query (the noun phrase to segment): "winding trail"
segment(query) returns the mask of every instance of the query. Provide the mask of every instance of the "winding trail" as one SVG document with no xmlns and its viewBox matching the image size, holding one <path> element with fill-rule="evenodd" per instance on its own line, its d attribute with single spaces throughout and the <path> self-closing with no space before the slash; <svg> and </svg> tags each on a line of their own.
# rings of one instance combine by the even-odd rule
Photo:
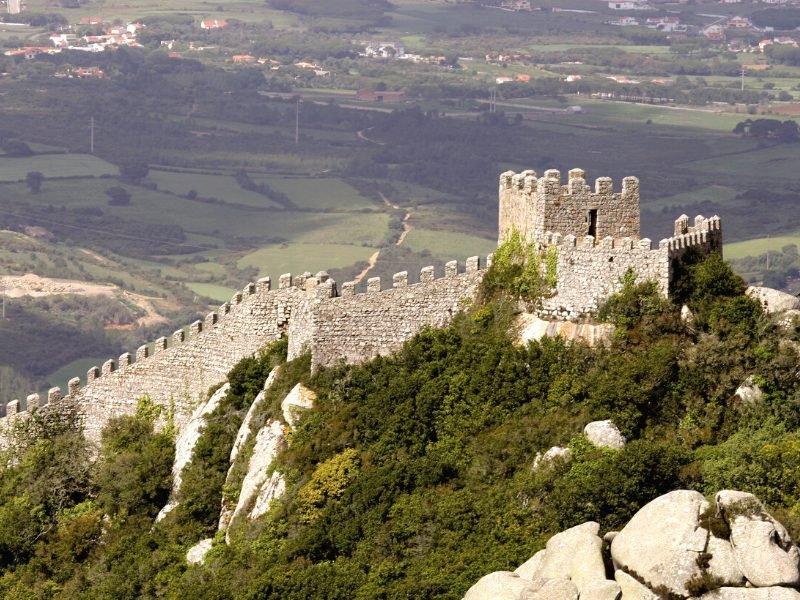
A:
<svg viewBox="0 0 800 600">
<path fill-rule="evenodd" d="M 356 284 L 360 283 L 368 273 L 369 271 L 373 269 L 376 264 L 380 254 L 380 249 L 372 254 L 368 260 L 368 266 L 363 270 L 354 278 L 353 282 Z"/>
</svg>

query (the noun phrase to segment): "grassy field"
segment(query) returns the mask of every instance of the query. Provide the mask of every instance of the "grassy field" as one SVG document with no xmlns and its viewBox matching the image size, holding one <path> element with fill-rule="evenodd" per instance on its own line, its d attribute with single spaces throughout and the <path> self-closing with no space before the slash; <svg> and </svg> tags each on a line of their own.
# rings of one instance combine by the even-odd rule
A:
<svg viewBox="0 0 800 600">
<path fill-rule="evenodd" d="M 436 258 L 443 261 L 458 260 L 461 265 L 467 257 L 478 255 L 482 260 L 496 248 L 496 242 L 483 238 L 466 234 L 415 228 L 406 237 L 405 244 L 415 252 L 427 251 Z"/>
<path fill-rule="evenodd" d="M 248 22 L 271 21 L 276 28 L 294 28 L 300 25 L 300 18 L 290 13 L 269 9 L 261 0 L 225 0 L 221 2 L 212 2 L 205 0 L 182 0 L 178 2 L 165 3 L 154 0 L 138 0 L 134 3 L 124 0 L 104 0 L 99 3 L 89 3 L 67 12 L 70 22 L 77 23 L 83 17 L 102 17 L 110 22 L 116 19 L 131 20 L 151 15 L 183 15 L 190 14 L 196 16 L 198 21 L 202 18 L 228 19 L 233 18 Z M 28 0 L 27 11 L 45 13 L 54 11 L 50 0 Z"/>
<path fill-rule="evenodd" d="M 749 256 L 757 256 L 770 251 L 780 251 L 782 247 L 791 244 L 795 244 L 800 246 L 800 233 L 773 237 L 760 238 L 728 244 L 724 245 L 724 255 L 727 260 L 738 259 Z"/>
<path fill-rule="evenodd" d="M 91 357 L 78 359 L 67 364 L 46 376 L 46 380 L 50 386 L 59 386 L 64 394 L 67 388 L 67 382 L 74 377 L 80 377 L 83 386 L 86 382 L 87 370 L 95 366 L 100 366 L 107 360 L 112 357 L 106 356 L 104 357 Z M 47 388 L 39 391 L 43 398 L 46 398 Z"/>
<path fill-rule="evenodd" d="M 276 191 L 287 195 L 294 204 L 301 209 L 320 211 L 339 210 L 356 210 L 373 209 L 379 206 L 376 202 L 362 196 L 356 189 L 339 179 L 329 178 L 312 179 L 263 177 L 255 180 L 263 181 Z"/>
<path fill-rule="evenodd" d="M 634 123 L 645 123 L 649 120 L 655 124 L 674 127 L 697 129 L 706 129 L 724 132 L 731 132 L 737 123 L 747 118 L 747 115 L 724 112 L 720 112 L 698 108 L 674 108 L 667 106 L 658 106 L 619 102 L 596 100 L 586 98 L 576 99 L 576 103 L 582 106 L 584 114 L 575 117 L 575 121 L 590 123 L 601 120 L 605 122 Z"/>
<path fill-rule="evenodd" d="M 342 244 L 309 244 L 286 244 L 278 246 L 267 246 L 249 254 L 240 259 L 237 264 L 238 268 L 255 267 L 259 270 L 259 276 L 270 276 L 275 283 L 279 276 L 284 273 L 299 274 L 307 271 L 313 273 L 323 270 L 347 267 L 361 261 L 367 261 L 375 248 Z"/>
<path fill-rule="evenodd" d="M 717 203 L 731 202 L 740 191 L 734 188 L 722 185 L 711 185 L 693 191 L 666 197 L 656 200 L 652 200 L 642 199 L 642 207 L 648 209 L 654 210 L 661 209 L 665 207 L 674 207 L 678 208 L 682 206 L 695 204 L 704 201 L 709 201 Z"/>
<path fill-rule="evenodd" d="M 800 144 L 784 144 L 729 156 L 714 158 L 687 163 L 686 167 L 704 178 L 705 182 L 710 182 L 712 178 L 719 180 L 726 176 L 735 176 L 752 177 L 762 181 L 766 179 L 775 180 L 781 180 L 786 183 L 797 181 L 797 165 L 800 158 Z"/>
<path fill-rule="evenodd" d="M 39 171 L 47 178 L 80 177 L 97 177 L 105 175 L 118 175 L 117 167 L 95 156 L 80 154 L 52 154 L 17 158 L 0 156 L 0 182 L 17 181 L 24 180 L 28 172 Z"/>
<path fill-rule="evenodd" d="M 178 224 L 187 231 L 216 238 L 251 238 L 262 239 L 277 238 L 296 241 L 367 244 L 375 244 L 383 238 L 388 224 L 388 214 L 320 213 L 292 212 L 232 206 L 224 203 L 211 204 L 192 201 L 185 198 L 134 186 L 126 186 L 133 196 L 129 206 L 108 206 L 105 190 L 118 183 L 113 180 L 89 179 L 47 181 L 39 194 L 31 194 L 25 184 L 4 184 L 0 189 L 5 198 L 34 203 L 42 206 L 101 207 L 105 214 L 127 221 L 134 221 L 145 224 Z M 198 249 L 189 241 L 176 241 L 176 247 Z M 55 216 L 52 221 L 53 228 L 60 225 Z M 354 204 L 367 201 L 356 197 Z M 310 182 L 316 186 L 316 180 Z"/>
<path fill-rule="evenodd" d="M 266 208 L 279 206 L 263 195 L 258 193 L 242 189 L 232 175 L 220 175 L 204 173 L 192 173 L 151 170 L 146 180 L 156 183 L 159 190 L 166 190 L 175 194 L 185 195 L 193 189 L 201 198 L 215 198 L 227 203 L 242 204 L 250 206 Z"/>
<path fill-rule="evenodd" d="M 187 287 L 199 296 L 206 297 L 221 303 L 229 300 L 237 290 L 236 289 L 214 284 L 191 282 L 186 282 Z"/>
</svg>

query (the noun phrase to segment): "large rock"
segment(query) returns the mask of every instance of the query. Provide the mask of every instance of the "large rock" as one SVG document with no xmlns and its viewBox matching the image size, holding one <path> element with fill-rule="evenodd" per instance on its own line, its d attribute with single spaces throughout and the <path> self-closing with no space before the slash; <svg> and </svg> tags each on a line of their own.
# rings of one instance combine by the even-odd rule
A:
<svg viewBox="0 0 800 600">
<path fill-rule="evenodd" d="M 730 541 L 737 565 L 749 582 L 757 587 L 764 587 L 788 585 L 793 586 L 800 584 L 800 554 L 783 525 L 776 521 L 764 508 L 760 501 L 752 494 L 724 489 L 715 496 L 718 510 L 728 524 L 731 531 Z"/>
<path fill-rule="evenodd" d="M 783 330 L 788 331 L 792 329 L 800 323 L 800 310 L 792 309 L 785 312 L 781 317 L 777 325 Z"/>
<path fill-rule="evenodd" d="M 253 507 L 248 515 L 250 519 L 256 519 L 267 513 L 273 500 L 280 498 L 284 494 L 286 487 L 285 479 L 281 473 L 274 471 L 266 482 L 260 487 Z"/>
<path fill-rule="evenodd" d="M 611 553 L 615 564 L 628 573 L 635 573 L 639 579 L 651 588 L 657 588 L 683 597 L 690 596 L 687 583 L 702 576 L 697 560 L 699 554 L 705 551 L 708 533 L 699 523 L 699 515 L 709 508 L 709 504 L 698 491 L 677 490 L 657 498 L 640 509 L 614 539 L 611 545 Z"/>
<path fill-rule="evenodd" d="M 580 595 L 580 600 L 618 600 L 621 595 L 621 586 L 614 581 L 607 580 L 599 583 L 584 591 Z"/>
<path fill-rule="evenodd" d="M 567 462 L 571 460 L 571 451 L 569 448 L 556 446 L 549 449 L 543 454 L 539 452 L 536 455 L 534 459 L 532 469 L 535 471 L 548 468 L 558 461 Z"/>
<path fill-rule="evenodd" d="M 525 344 L 531 341 L 537 341 L 545 337 L 560 337 L 565 340 L 584 342 L 592 347 L 601 346 L 610 340 L 614 332 L 614 326 L 609 324 L 575 323 L 567 321 L 547 321 L 529 313 L 523 313 L 515 319 L 515 330 L 519 332 L 517 338 L 518 343 Z"/>
<path fill-rule="evenodd" d="M 203 540 L 202 540 L 190 548 L 187 552 L 186 559 L 189 564 L 203 564 L 207 554 L 210 550 L 213 544 L 213 538 L 208 538 Z"/>
<path fill-rule="evenodd" d="M 257 434 L 254 448 L 248 464 L 248 469 L 243 481 L 237 505 L 230 522 L 234 523 L 242 514 L 249 514 L 253 507 L 263 486 L 275 484 L 269 484 L 271 474 L 269 469 L 277 455 L 285 444 L 286 436 L 283 424 L 278 421 L 269 421 Z M 265 513 L 269 506 L 260 508 Z"/>
<path fill-rule="evenodd" d="M 173 483 L 169 502 L 161 510 L 156 518 L 156 522 L 160 521 L 178 505 L 176 498 L 179 494 L 182 483 L 182 473 L 184 469 L 191 461 L 195 447 L 206 424 L 206 417 L 216 409 L 229 390 L 230 384 L 225 382 L 207 401 L 196 408 L 187 424 L 182 430 L 176 441 L 175 448 L 175 458 L 172 470 Z"/>
<path fill-rule="evenodd" d="M 736 587 L 722 587 L 706 593 L 701 596 L 701 600 L 800 600 L 800 593 L 796 590 L 783 587 L 750 588 Z"/>
<path fill-rule="evenodd" d="M 584 592 L 606 580 L 605 571 L 605 566 L 602 555 L 602 539 L 598 536 L 600 525 L 595 522 L 588 522 L 569 529 L 554 536 L 547 543 L 544 558 L 536 576 L 542 580 L 555 579 L 568 579 L 573 582 L 582 596 Z"/>
<path fill-rule="evenodd" d="M 718 586 L 739 586 L 745 584 L 745 578 L 736 561 L 731 543 L 727 540 L 719 538 L 711 534 L 708 539 L 706 553 L 711 556 L 706 572 L 710 576 L 711 580 L 716 581 Z"/>
<path fill-rule="evenodd" d="M 299 421 L 301 415 L 307 410 L 313 407 L 313 404 L 316 399 L 317 394 L 299 382 L 287 395 L 281 403 L 281 407 L 284 419 L 289 426 L 294 429 Z"/>
<path fill-rule="evenodd" d="M 574 583 L 566 579 L 551 579 L 545 581 L 532 597 L 536 600 L 578 600 L 579 594 L 578 590 Z"/>
<path fill-rule="evenodd" d="M 621 449 L 625 447 L 626 439 L 611 420 L 589 422 L 584 429 L 584 434 L 589 441 L 596 447 L 605 448 Z"/>
<path fill-rule="evenodd" d="M 661 598 L 634 578 L 621 570 L 615 571 L 615 582 L 619 585 L 621 592 L 621 600 L 661 600 Z"/>
<path fill-rule="evenodd" d="M 511 572 L 500 571 L 492 573 L 483 577 L 468 590 L 463 600 L 535 600 L 536 586 L 529 581 Z"/>
<path fill-rule="evenodd" d="M 232 466 L 236 458 L 252 432 L 252 423 L 254 416 L 263 404 L 266 396 L 266 392 L 273 384 L 280 370 L 280 365 L 271 370 L 261 390 L 249 408 L 237 433 L 231 452 L 229 461 Z"/>
<path fill-rule="evenodd" d="M 746 404 L 750 404 L 756 402 L 762 398 L 763 393 L 759 386 L 755 382 L 754 377 L 751 375 L 737 388 L 734 394 L 740 401 Z"/>
<path fill-rule="evenodd" d="M 795 310 L 800 309 L 800 299 L 793 295 L 772 288 L 752 286 L 747 289 L 746 294 L 752 298 L 759 300 L 767 313 L 772 314 L 778 313 L 790 310 Z"/>
<path fill-rule="evenodd" d="M 252 434 L 253 422 L 255 416 L 263 404 L 266 398 L 266 392 L 273 384 L 280 370 L 279 366 L 272 369 L 265 382 L 262 389 L 256 397 L 247 412 L 240 426 L 234 441 L 229 459 L 229 468 L 227 473 L 225 482 L 226 486 L 230 483 L 232 477 L 236 459 L 244 446 Z M 218 530 L 227 530 L 234 513 L 235 507 L 227 496 L 223 495 L 218 526 Z"/>
<path fill-rule="evenodd" d="M 544 560 L 546 551 L 543 549 L 534 554 L 534 555 L 514 571 L 514 573 L 525 579 L 532 581 L 537 579 L 539 571 Z"/>
</svg>

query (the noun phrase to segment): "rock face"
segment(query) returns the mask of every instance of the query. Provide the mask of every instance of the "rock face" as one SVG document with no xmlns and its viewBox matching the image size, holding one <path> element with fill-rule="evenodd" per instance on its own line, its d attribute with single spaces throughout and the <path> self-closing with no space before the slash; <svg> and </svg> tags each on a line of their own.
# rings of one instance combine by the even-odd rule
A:
<svg viewBox="0 0 800 600">
<path fill-rule="evenodd" d="M 173 481 L 170 500 L 161 510 L 156 518 L 156 522 L 160 521 L 178 505 L 176 499 L 181 487 L 183 470 L 191 461 L 194 449 L 199 439 L 206 422 L 206 417 L 216 409 L 229 390 L 230 386 L 227 382 L 215 392 L 208 401 L 197 407 L 176 441 L 175 459 L 172 467 Z"/>
<path fill-rule="evenodd" d="M 301 383 L 298 383 L 290 392 L 281 403 L 281 407 L 284 419 L 291 428 L 295 427 L 299 421 L 300 415 L 306 410 L 312 407 L 317 395 Z"/>
<path fill-rule="evenodd" d="M 213 544 L 213 538 L 208 538 L 203 540 L 190 548 L 187 553 L 186 559 L 189 564 L 204 564 L 206 556 Z"/>
<path fill-rule="evenodd" d="M 768 314 L 775 314 L 790 310 L 795 310 L 800 309 L 800 298 L 784 292 L 770 288 L 750 286 L 745 293 L 752 298 L 759 300 Z"/>
<path fill-rule="evenodd" d="M 763 393 L 759 386 L 755 382 L 753 376 L 750 376 L 737 388 L 734 395 L 742 402 L 748 404 L 755 402 L 761 399 Z"/>
<path fill-rule="evenodd" d="M 547 542 L 545 555 L 541 565 L 535 576 L 544 580 L 553 579 L 570 579 L 575 585 L 581 595 L 594 586 L 605 580 L 605 567 L 602 555 L 602 540 L 598 535 L 600 526 L 597 522 L 588 522 L 567 530 L 554 536 Z"/>
<path fill-rule="evenodd" d="M 719 511 L 728 524 L 731 532 L 730 541 L 736 563 L 748 581 L 756 587 L 783 586 L 795 586 L 800 584 L 800 554 L 790 538 L 786 529 L 769 514 L 758 499 L 752 494 L 724 489 L 716 495 L 716 501 Z"/>
<path fill-rule="evenodd" d="M 800 592 L 793 589 L 782 587 L 752 588 L 724 587 L 713 590 L 702 595 L 700 600 L 800 600 Z"/>
<path fill-rule="evenodd" d="M 248 469 L 242 484 L 238 502 L 231 519 L 231 524 L 241 515 L 247 513 L 252 509 L 263 487 L 270 479 L 269 467 L 285 443 L 285 436 L 284 425 L 278 421 L 270 421 L 258 432 L 252 455 L 249 462 Z M 270 488 L 281 487 L 286 484 L 273 483 Z"/>
<path fill-rule="evenodd" d="M 537 598 L 536 593 L 537 589 L 532 582 L 521 578 L 514 573 L 501 571 L 486 575 L 470 588 L 464 597 L 464 600 L 533 600 Z"/>
<path fill-rule="evenodd" d="M 515 325 L 518 331 L 517 341 L 522 344 L 526 344 L 530 341 L 537 341 L 545 337 L 560 337 L 566 340 L 584 342 L 593 347 L 600 346 L 611 340 L 614 330 L 614 326 L 606 323 L 576 323 L 568 321 L 546 320 L 540 318 L 533 314 L 523 313 L 517 317 Z"/>
<path fill-rule="evenodd" d="M 484 594 L 464 598 L 532 598 L 536 600 L 660 600 L 669 599 L 712 600 L 800 600 L 800 554 L 783 526 L 770 515 L 756 497 L 748 493 L 724 490 L 715 496 L 716 510 L 698 491 L 676 490 L 655 499 L 641 508 L 620 532 L 607 532 L 601 541 L 599 523 L 587 522 L 555 535 L 547 542 L 546 549 L 539 551 L 513 573 L 498 572 L 484 578 L 471 588 Z M 610 544 L 610 557 L 603 552 L 603 543 Z M 613 580 L 607 578 L 613 569 Z"/>
<path fill-rule="evenodd" d="M 249 438 L 252 432 L 252 424 L 254 416 L 262 405 L 266 396 L 266 392 L 273 384 L 279 372 L 280 367 L 275 367 L 270 373 L 267 378 L 262 389 L 256 397 L 250 407 L 237 433 L 231 452 L 229 460 L 230 466 L 226 478 L 226 484 L 230 483 L 231 478 L 235 461 L 240 451 Z M 226 530 L 230 524 L 235 508 L 227 497 L 223 496 L 218 530 Z"/>
<path fill-rule="evenodd" d="M 546 468 L 552 465 L 553 462 L 558 460 L 565 461 L 570 461 L 572 455 L 570 449 L 565 447 L 552 447 L 543 454 L 537 453 L 532 466 L 534 471 Z"/>
<path fill-rule="evenodd" d="M 590 422 L 584 429 L 584 434 L 589 441 L 597 447 L 606 448 L 621 449 L 625 447 L 626 442 L 625 438 L 614 424 L 609 420 Z"/>
<path fill-rule="evenodd" d="M 703 577 L 697 561 L 699 554 L 705 551 L 708 533 L 699 523 L 700 514 L 709 508 L 709 504 L 699 492 L 678 490 L 657 498 L 640 509 L 614 539 L 611 545 L 611 553 L 615 563 L 626 572 L 637 574 L 640 580 L 651 588 L 665 589 L 674 594 L 686 597 L 690 595 L 687 586 L 691 580 Z"/>
</svg>

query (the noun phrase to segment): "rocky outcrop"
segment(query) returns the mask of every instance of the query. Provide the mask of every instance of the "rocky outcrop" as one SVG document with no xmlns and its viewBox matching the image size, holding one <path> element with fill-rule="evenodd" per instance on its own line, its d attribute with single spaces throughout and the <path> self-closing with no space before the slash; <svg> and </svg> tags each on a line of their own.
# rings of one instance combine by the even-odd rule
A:
<svg viewBox="0 0 800 600">
<path fill-rule="evenodd" d="M 596 447 L 605 448 L 621 449 L 625 447 L 626 439 L 615 425 L 609 420 L 591 422 L 584 427 L 584 436 Z"/>
<path fill-rule="evenodd" d="M 537 589 L 533 583 L 511 572 L 495 572 L 481 578 L 477 583 L 470 588 L 464 597 L 464 600 L 534 600 Z"/>
<path fill-rule="evenodd" d="M 522 344 L 526 344 L 530 341 L 537 341 L 545 337 L 560 337 L 569 341 L 579 341 L 584 342 L 593 347 L 602 345 L 610 340 L 614 330 L 614 326 L 606 323 L 576 323 L 568 321 L 544 320 L 533 314 L 523 313 L 517 317 L 515 324 L 518 332 L 517 341 Z"/>
<path fill-rule="evenodd" d="M 188 564 L 204 564 L 206 556 L 210 550 L 213 544 L 213 538 L 208 538 L 203 540 L 202 540 L 192 547 L 187 551 L 186 560 Z"/>
<path fill-rule="evenodd" d="M 281 403 L 281 407 L 284 419 L 291 428 L 295 427 L 299 421 L 300 417 L 304 411 L 312 407 L 317 395 L 301 383 L 298 383 L 290 392 Z"/>
<path fill-rule="evenodd" d="M 762 398 L 763 393 L 759 386 L 756 384 L 753 376 L 749 376 L 735 391 L 734 396 L 741 402 L 748 404 L 756 402 Z"/>
<path fill-rule="evenodd" d="M 698 556 L 705 551 L 708 533 L 699 523 L 701 513 L 707 511 L 710 505 L 698 491 L 678 490 L 657 498 L 640 509 L 615 538 L 611 545 L 611 554 L 615 564 L 628 573 L 636 573 L 640 580 L 651 588 L 662 589 L 672 594 L 686 597 L 690 596 L 689 582 L 702 577 L 701 568 L 698 563 Z"/>
<path fill-rule="evenodd" d="M 718 509 L 730 528 L 730 541 L 736 563 L 747 580 L 756 587 L 784 586 L 795 586 L 800 584 L 800 555 L 784 526 L 775 520 L 765 509 L 759 500 L 752 494 L 724 489 L 715 496 Z"/>
<path fill-rule="evenodd" d="M 584 523 L 553 536 L 544 549 L 536 553 L 513 573 L 499 572 L 483 577 L 464 599 L 532 598 L 536 600 L 655 600 L 689 598 L 697 600 L 800 600 L 800 554 L 783 526 L 772 517 L 753 494 L 725 490 L 717 494 L 713 505 L 696 491 L 677 490 L 655 499 L 640 509 L 620 532 L 608 532 L 600 539 L 600 524 L 593 522 Z"/>
<path fill-rule="evenodd" d="M 746 290 L 746 294 L 760 302 L 768 314 L 775 314 L 791 310 L 796 310 L 800 309 L 800 298 L 790 294 L 777 290 L 771 288 L 751 286 Z"/>
<path fill-rule="evenodd" d="M 229 460 L 230 466 L 226 478 L 226 485 L 231 483 L 232 476 L 236 459 L 252 433 L 253 419 L 264 402 L 267 390 L 272 386 L 279 372 L 280 367 L 274 367 L 265 381 L 262 389 L 256 397 L 247 412 L 237 433 L 231 452 Z M 235 506 L 227 496 L 223 495 L 218 530 L 227 530 L 234 513 Z"/>
<path fill-rule="evenodd" d="M 532 469 L 536 471 L 547 468 L 553 465 L 553 463 L 560 461 L 567 462 L 571 460 L 572 454 L 570 449 L 565 447 L 552 447 L 543 454 L 541 452 L 537 453 L 534 459 Z"/>
<path fill-rule="evenodd" d="M 285 444 L 286 436 L 283 423 L 276 421 L 270 421 L 261 428 L 256 437 L 256 441 L 240 491 L 238 501 L 231 518 L 231 523 L 235 522 L 237 518 L 245 513 L 249 516 L 263 488 L 272 477 L 269 469 L 277 455 Z M 273 490 L 277 487 L 282 492 L 285 486 L 279 473 L 280 483 L 272 482 L 269 487 Z M 270 496 L 275 497 L 273 491 Z"/>
<path fill-rule="evenodd" d="M 182 484 L 182 473 L 184 469 L 191 461 L 194 449 L 206 424 L 206 417 L 216 409 L 229 390 L 230 385 L 226 383 L 221 387 L 204 403 L 197 407 L 176 441 L 175 448 L 175 458 L 172 469 L 173 481 L 169 502 L 161 510 L 156 518 L 156 522 L 160 521 L 178 506 L 177 498 Z"/>
</svg>

